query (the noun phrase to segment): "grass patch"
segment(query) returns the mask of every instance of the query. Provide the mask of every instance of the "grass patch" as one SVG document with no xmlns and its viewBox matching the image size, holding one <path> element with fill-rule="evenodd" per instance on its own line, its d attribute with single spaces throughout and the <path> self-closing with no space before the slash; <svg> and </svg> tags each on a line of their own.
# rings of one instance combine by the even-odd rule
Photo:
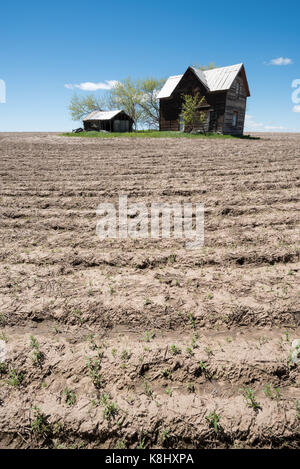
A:
<svg viewBox="0 0 300 469">
<path fill-rule="evenodd" d="M 201 138 L 208 139 L 230 139 L 234 138 L 243 139 L 247 139 L 256 140 L 261 138 L 259 137 L 253 137 L 249 135 L 242 135 L 238 136 L 218 134 L 216 133 L 198 134 L 194 134 L 186 133 L 178 131 L 169 131 L 147 130 L 141 130 L 134 132 L 113 132 L 109 133 L 94 131 L 75 133 L 70 132 L 61 134 L 59 135 L 64 136 L 70 137 L 93 138 L 136 138 L 184 138 L 197 139 Z"/>
</svg>

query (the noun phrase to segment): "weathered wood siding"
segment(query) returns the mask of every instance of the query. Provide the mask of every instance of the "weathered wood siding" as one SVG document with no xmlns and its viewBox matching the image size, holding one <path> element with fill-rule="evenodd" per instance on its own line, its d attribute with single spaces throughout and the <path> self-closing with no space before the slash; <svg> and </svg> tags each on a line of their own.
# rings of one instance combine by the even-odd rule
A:
<svg viewBox="0 0 300 469">
<path fill-rule="evenodd" d="M 171 98 L 160 99 L 160 130 L 167 131 L 178 131 L 179 129 L 180 121 L 179 117 L 181 113 L 183 100 L 182 95 L 187 94 L 195 95 L 197 92 L 201 96 L 205 95 L 205 89 L 203 86 L 195 76 L 189 69 L 184 75 L 179 85 L 176 89 Z"/>
<path fill-rule="evenodd" d="M 224 118 L 223 133 L 226 134 L 239 135 L 243 134 L 245 117 L 247 95 L 243 79 L 240 73 L 236 78 L 231 87 L 227 92 L 226 103 Z M 237 125 L 233 127 L 233 116 L 234 112 L 237 112 Z M 239 94 L 237 95 L 238 85 L 239 87 Z"/>
<path fill-rule="evenodd" d="M 211 111 L 210 115 L 209 126 L 207 130 L 210 132 L 218 132 L 223 133 L 224 118 L 226 99 L 226 92 L 217 92 L 209 94 L 207 99 L 211 107 L 210 111 Z"/>
<path fill-rule="evenodd" d="M 208 93 L 205 87 L 200 83 L 198 79 L 191 70 L 187 70 L 182 79 L 179 85 L 175 90 L 171 98 L 164 98 L 160 100 L 160 130 L 165 131 L 178 131 L 180 128 L 180 115 L 182 111 L 183 97 L 184 94 L 190 94 L 194 96 L 197 92 L 200 97 L 205 96 L 205 101 L 199 111 L 207 114 L 204 126 L 200 123 L 199 119 L 196 119 L 192 128 L 214 132 L 223 132 L 223 126 L 226 98 L 226 92 Z M 216 114 L 211 115 L 212 111 Z"/>
</svg>

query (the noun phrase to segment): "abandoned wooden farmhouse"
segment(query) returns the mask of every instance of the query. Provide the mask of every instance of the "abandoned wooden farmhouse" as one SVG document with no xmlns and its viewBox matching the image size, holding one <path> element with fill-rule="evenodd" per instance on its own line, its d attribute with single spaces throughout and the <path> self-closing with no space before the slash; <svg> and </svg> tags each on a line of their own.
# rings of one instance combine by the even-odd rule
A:
<svg viewBox="0 0 300 469">
<path fill-rule="evenodd" d="M 243 134 L 246 107 L 246 101 L 250 94 L 249 88 L 245 71 L 243 63 L 235 65 L 203 71 L 190 66 L 183 75 L 170 76 L 158 95 L 160 102 L 160 117 L 159 128 L 163 131 L 168 131 L 189 130 L 184 128 L 184 122 L 182 114 L 183 95 L 189 94 L 195 96 L 197 93 L 200 97 L 204 97 L 199 108 L 199 113 L 193 124 L 193 130 L 197 130 L 209 132 L 216 132 L 227 134 L 239 135 Z M 204 123 L 201 124 L 200 113 L 206 113 Z"/>
<path fill-rule="evenodd" d="M 105 111 L 95 110 L 85 116 L 83 120 L 84 130 L 87 131 L 95 130 L 96 131 L 121 132 L 128 132 L 132 131 L 133 121 L 123 110 Z"/>
</svg>

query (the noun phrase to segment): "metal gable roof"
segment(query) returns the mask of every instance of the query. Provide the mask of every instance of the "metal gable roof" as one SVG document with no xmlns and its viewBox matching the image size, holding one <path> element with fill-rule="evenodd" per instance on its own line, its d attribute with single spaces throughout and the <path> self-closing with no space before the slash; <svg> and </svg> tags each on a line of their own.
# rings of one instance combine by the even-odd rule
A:
<svg viewBox="0 0 300 469">
<path fill-rule="evenodd" d="M 230 89 L 231 85 L 238 74 L 243 67 L 242 63 L 235 65 L 206 70 L 204 71 L 193 67 L 189 67 L 195 74 L 198 78 L 210 92 L 220 91 L 224 91 Z M 176 76 L 171 76 L 167 81 L 158 95 L 158 99 L 170 97 L 183 76 L 184 75 L 178 75 Z M 248 89 L 249 96 L 250 94 Z"/>
<path fill-rule="evenodd" d="M 209 88 L 212 93 L 214 91 L 229 90 L 234 80 L 238 74 L 243 65 L 242 63 L 239 64 L 220 68 L 212 69 L 204 71 L 204 74 Z"/>
<path fill-rule="evenodd" d="M 194 67 L 190 67 L 196 75 L 200 81 L 204 84 L 206 88 L 210 91 L 209 87 L 205 73 L 205 71 L 203 71 Z"/>
<path fill-rule="evenodd" d="M 166 82 L 163 87 L 158 94 L 158 99 L 165 98 L 171 96 L 172 93 L 180 81 L 183 75 L 177 75 L 175 76 L 170 76 Z"/>
<path fill-rule="evenodd" d="M 83 121 L 92 120 L 109 120 L 111 119 L 121 112 L 122 112 L 122 110 L 108 111 L 100 111 L 94 110 L 96 111 L 93 111 L 83 118 Z"/>
</svg>

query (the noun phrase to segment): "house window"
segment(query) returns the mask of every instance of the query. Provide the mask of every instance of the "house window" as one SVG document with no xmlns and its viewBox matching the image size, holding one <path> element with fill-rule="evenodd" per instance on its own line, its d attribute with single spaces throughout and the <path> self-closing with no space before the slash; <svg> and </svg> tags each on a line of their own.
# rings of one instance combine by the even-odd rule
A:
<svg viewBox="0 0 300 469">
<path fill-rule="evenodd" d="M 184 122 L 184 115 L 182 114 L 180 114 L 179 119 L 179 131 L 185 132 L 184 131 L 185 127 Z"/>
<path fill-rule="evenodd" d="M 238 114 L 237 112 L 233 112 L 232 125 L 234 127 L 238 126 L 237 125 L 238 118 Z"/>
<path fill-rule="evenodd" d="M 210 122 L 215 121 L 217 117 L 217 112 L 215 111 L 211 111 L 210 114 Z"/>
<path fill-rule="evenodd" d="M 237 82 L 236 89 L 236 97 L 239 98 L 240 92 L 240 82 Z"/>
</svg>

